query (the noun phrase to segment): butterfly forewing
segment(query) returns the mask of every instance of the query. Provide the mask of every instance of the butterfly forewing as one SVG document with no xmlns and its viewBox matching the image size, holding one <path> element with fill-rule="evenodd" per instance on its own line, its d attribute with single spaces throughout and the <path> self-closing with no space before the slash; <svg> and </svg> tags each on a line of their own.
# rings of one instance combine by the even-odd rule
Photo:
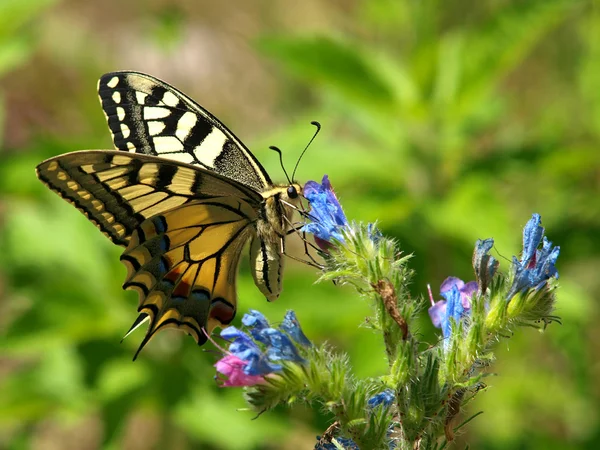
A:
<svg viewBox="0 0 600 450">
<path fill-rule="evenodd" d="M 115 147 L 121 150 L 158 156 L 196 165 L 216 172 L 260 191 L 272 184 L 267 174 L 258 161 L 239 139 L 211 114 L 187 96 L 168 84 L 151 76 L 135 72 L 116 72 L 105 74 L 99 81 L 98 90 L 102 105 L 112 134 Z"/>
<path fill-rule="evenodd" d="M 259 194 L 244 186 L 226 179 L 214 173 L 191 166 L 151 156 L 110 151 L 101 151 L 96 150 L 70 153 L 46 160 L 37 167 L 38 177 L 52 189 L 83 212 L 90 220 L 116 244 L 126 246 L 133 232 L 145 219 L 180 206 L 192 200 L 202 199 L 207 200 L 228 196 L 233 196 L 241 203 L 257 204 L 262 200 Z"/>
<path fill-rule="evenodd" d="M 116 243 L 126 247 L 121 259 L 129 271 L 123 288 L 137 290 L 140 298 L 139 311 L 141 315 L 134 327 L 149 319 L 150 325 L 138 352 L 158 330 L 168 327 L 179 327 L 191 334 L 200 345 L 206 340 L 202 327 L 210 332 L 215 326 L 227 324 L 234 318 L 236 307 L 236 280 L 242 247 L 256 232 L 255 224 L 263 197 L 250 188 L 212 172 L 188 165 L 148 155 L 96 150 L 70 153 L 46 160 L 37 167 L 38 177 L 52 189 L 83 212 L 102 231 Z"/>
</svg>

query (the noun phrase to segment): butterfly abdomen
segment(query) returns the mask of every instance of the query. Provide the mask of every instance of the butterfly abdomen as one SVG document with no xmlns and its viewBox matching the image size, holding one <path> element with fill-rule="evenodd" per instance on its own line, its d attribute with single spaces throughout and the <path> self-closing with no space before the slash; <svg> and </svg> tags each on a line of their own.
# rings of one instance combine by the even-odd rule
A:
<svg viewBox="0 0 600 450">
<path fill-rule="evenodd" d="M 276 300 L 282 290 L 282 275 L 283 271 L 286 234 L 291 225 L 291 217 L 293 213 L 293 206 L 298 203 L 298 198 L 290 198 L 288 194 L 289 185 L 283 186 L 274 186 L 262 193 L 264 200 L 261 205 L 256 226 L 257 237 L 253 241 L 251 247 L 251 259 L 255 283 L 260 290 L 264 294 L 268 301 Z M 302 188 L 294 186 L 300 193 Z"/>
</svg>

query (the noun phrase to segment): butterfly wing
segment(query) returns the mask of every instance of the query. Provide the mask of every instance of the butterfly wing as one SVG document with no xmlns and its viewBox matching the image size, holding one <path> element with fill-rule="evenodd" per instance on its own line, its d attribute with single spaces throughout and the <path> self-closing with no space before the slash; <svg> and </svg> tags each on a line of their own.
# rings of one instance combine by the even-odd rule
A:
<svg viewBox="0 0 600 450">
<path fill-rule="evenodd" d="M 127 246 L 132 234 L 144 220 L 178 207 L 192 201 L 215 199 L 228 196 L 235 198 L 240 204 L 249 204 L 255 209 L 262 200 L 261 196 L 250 188 L 212 172 L 193 166 L 152 156 L 114 151 L 94 150 L 68 153 L 44 161 L 36 169 L 38 177 L 50 188 L 78 209 L 117 245 Z"/>
<path fill-rule="evenodd" d="M 256 234 L 252 224 L 257 214 L 248 204 L 242 205 L 232 196 L 213 200 L 194 202 L 145 220 L 133 234 L 129 244 L 120 259 L 129 270 L 123 288 L 138 291 L 140 300 L 138 311 L 142 313 L 131 329 L 148 320 L 150 326 L 135 356 L 157 331 L 170 327 L 179 328 L 191 334 L 199 345 L 203 344 L 207 339 L 202 329 L 209 333 L 217 326 L 224 326 L 234 319 L 236 308 L 236 281 L 242 249 L 247 240 Z"/>
<path fill-rule="evenodd" d="M 37 176 L 52 189 L 83 212 L 95 225 L 116 243 L 126 247 L 121 259 L 129 271 L 123 288 L 137 290 L 140 298 L 138 311 L 142 313 L 131 329 L 146 321 L 150 322 L 147 333 L 136 355 L 156 332 L 167 327 L 178 327 L 191 334 L 200 345 L 206 341 L 202 328 L 209 332 L 216 326 L 228 324 L 234 318 L 236 307 L 236 280 L 241 251 L 246 241 L 255 236 L 261 196 L 247 187 L 212 172 L 188 165 L 151 156 L 111 151 L 96 150 L 70 153 L 46 160 L 37 167 Z"/>
<path fill-rule="evenodd" d="M 103 75 L 99 81 L 98 90 L 102 105 L 112 134 L 115 147 L 121 150 L 159 156 L 199 166 L 230 178 L 260 191 L 272 185 L 270 178 L 264 169 L 252 154 L 234 134 L 210 113 L 180 91 L 166 83 L 149 75 L 135 72 L 114 72 Z"/>
</svg>

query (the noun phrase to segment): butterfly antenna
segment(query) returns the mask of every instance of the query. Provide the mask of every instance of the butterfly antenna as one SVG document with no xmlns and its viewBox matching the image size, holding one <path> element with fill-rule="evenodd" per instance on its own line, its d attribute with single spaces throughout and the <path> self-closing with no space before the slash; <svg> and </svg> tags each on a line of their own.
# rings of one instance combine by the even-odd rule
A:
<svg viewBox="0 0 600 450">
<path fill-rule="evenodd" d="M 319 122 L 315 121 L 311 121 L 311 124 L 315 126 L 316 130 L 313 136 L 308 143 L 298 159 L 294 168 L 292 175 L 292 180 L 294 179 L 296 171 L 301 160 L 303 156 L 320 131 L 321 130 L 321 126 Z"/>
<path fill-rule="evenodd" d="M 279 154 L 280 164 L 281 168 L 282 168 L 285 175 L 290 185 L 292 184 L 292 182 L 284 166 L 283 161 L 282 152 L 279 148 L 274 146 L 271 146 L 268 148 L 278 153 Z"/>
</svg>

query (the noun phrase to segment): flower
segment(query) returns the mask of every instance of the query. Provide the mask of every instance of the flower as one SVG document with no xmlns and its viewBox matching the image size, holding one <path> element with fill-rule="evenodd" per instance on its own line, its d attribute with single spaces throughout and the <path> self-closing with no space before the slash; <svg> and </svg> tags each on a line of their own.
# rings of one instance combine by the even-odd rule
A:
<svg viewBox="0 0 600 450">
<path fill-rule="evenodd" d="M 508 300 L 518 293 L 532 288 L 539 289 L 546 285 L 547 280 L 553 277 L 558 278 L 558 273 L 555 264 L 560 252 L 560 247 L 554 247 L 550 241 L 544 236 L 544 229 L 541 225 L 541 216 L 538 214 L 534 214 L 523 229 L 523 251 L 520 260 L 513 256 L 512 268 L 514 272 L 514 276 L 513 283 L 507 296 Z M 538 248 L 542 242 L 542 249 Z"/>
<path fill-rule="evenodd" d="M 345 242 L 341 230 L 348 225 L 347 219 L 329 181 L 328 176 L 324 175 L 321 185 L 314 181 L 307 181 L 303 190 L 304 197 L 309 201 L 311 209 L 308 217 L 312 222 L 304 225 L 301 230 L 313 234 L 316 242 L 322 250 L 327 251 L 331 244 L 332 239 L 342 242 Z"/>
<path fill-rule="evenodd" d="M 290 310 L 285 313 L 284 319 L 279 328 L 286 332 L 295 342 L 303 346 L 308 347 L 312 346 L 312 344 L 304 334 L 297 319 L 295 312 Z"/>
<path fill-rule="evenodd" d="M 292 341 L 299 332 L 310 346 L 310 341 L 302 334 L 299 324 L 293 311 L 286 313 L 285 327 L 280 329 L 272 328 L 262 313 L 251 309 L 242 319 L 242 323 L 249 329 L 249 333 L 232 326 L 226 328 L 221 331 L 221 337 L 229 341 L 229 348 L 224 357 L 215 364 L 216 371 L 228 378 L 220 385 L 224 387 L 237 386 L 250 386 L 264 381 L 265 376 L 282 370 L 281 361 L 290 361 L 303 364 L 305 361 Z M 286 329 L 290 329 L 290 337 L 286 333 Z"/>
<path fill-rule="evenodd" d="M 395 398 L 394 392 L 390 389 L 385 389 L 385 390 L 371 397 L 368 401 L 368 405 L 371 409 L 381 405 L 385 407 L 389 407 Z"/>
<path fill-rule="evenodd" d="M 491 281 L 497 270 L 499 263 L 493 256 L 489 255 L 489 252 L 492 248 L 494 244 L 494 240 L 491 238 L 483 240 L 477 240 L 475 246 L 472 262 L 476 277 L 476 281 L 481 290 L 482 294 L 486 292 L 488 286 L 490 285 Z"/>
<path fill-rule="evenodd" d="M 246 363 L 243 371 L 248 375 L 264 375 L 281 370 L 281 365 L 272 363 L 253 339 L 246 333 L 232 326 L 221 330 L 221 337 L 227 340 L 231 340 L 229 348 L 229 354 L 235 356 Z"/>
<path fill-rule="evenodd" d="M 219 385 L 222 387 L 238 387 L 255 385 L 264 382 L 264 377 L 260 375 L 247 375 L 244 370 L 248 363 L 233 355 L 227 355 L 216 363 L 214 366 L 218 372 L 227 378 L 219 378 L 223 382 Z"/>
<path fill-rule="evenodd" d="M 434 303 L 432 296 L 431 299 L 432 305 L 428 311 L 433 324 L 437 328 L 441 328 L 444 338 L 450 337 L 451 327 L 450 317 L 457 322 L 463 317 L 469 314 L 471 306 L 470 300 L 473 294 L 478 290 L 478 286 L 477 282 L 473 281 L 465 283 L 460 279 L 455 277 L 448 277 L 442 284 L 440 288 L 440 293 L 445 299 Z"/>
</svg>

